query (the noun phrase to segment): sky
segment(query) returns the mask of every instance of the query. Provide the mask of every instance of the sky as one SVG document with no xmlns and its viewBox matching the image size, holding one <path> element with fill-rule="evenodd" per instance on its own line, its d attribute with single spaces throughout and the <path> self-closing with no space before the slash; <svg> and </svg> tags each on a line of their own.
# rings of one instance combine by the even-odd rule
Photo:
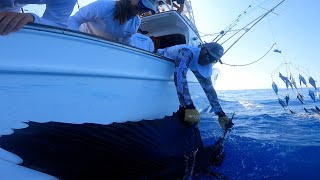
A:
<svg viewBox="0 0 320 180">
<path fill-rule="evenodd" d="M 215 87 L 218 90 L 249 89 L 270 89 L 273 80 L 280 88 L 284 88 L 286 84 L 278 77 L 279 71 L 285 76 L 290 76 L 290 71 L 298 84 L 298 74 L 302 75 L 307 79 L 310 75 L 320 84 L 320 62 L 318 58 L 320 50 L 320 1 L 310 0 L 287 0 L 271 13 L 262 20 L 240 39 L 221 59 L 225 63 L 238 65 L 241 64 L 246 64 L 257 60 L 263 56 L 271 47 L 275 42 L 276 45 L 263 59 L 251 65 L 242 67 L 236 67 L 224 65 L 217 63 L 214 67 L 220 69 L 220 76 L 217 81 Z M 282 0 L 191 0 L 197 28 L 201 35 L 216 33 L 226 29 L 233 21 L 251 5 L 253 6 L 247 10 L 247 14 L 242 18 L 234 29 L 240 29 L 259 16 L 275 5 Z M 233 38 L 222 44 L 226 50 L 237 38 Z M 202 41 L 211 42 L 215 36 L 202 37 Z M 80 6 L 83 6 L 94 0 L 80 0 Z M 32 6 L 28 9 L 41 12 L 41 8 Z M 273 52 L 274 48 L 281 50 L 281 54 Z M 284 61 L 290 64 L 284 65 L 277 69 Z M 223 43 L 222 39 L 219 43 Z"/>
<path fill-rule="evenodd" d="M 259 59 L 267 52 L 274 43 L 276 43 L 276 48 L 281 50 L 281 54 L 272 51 L 261 60 L 255 64 L 243 67 L 233 67 L 217 64 L 214 66 L 219 69 L 221 73 L 216 84 L 216 89 L 220 90 L 239 89 L 262 89 L 271 88 L 272 80 L 280 87 L 285 87 L 284 83 L 278 76 L 279 71 L 287 77 L 286 64 L 277 70 L 275 69 L 285 61 L 291 64 L 287 66 L 298 84 L 299 73 L 307 79 L 310 75 L 320 84 L 320 63 L 319 59 L 320 45 L 319 46 L 320 38 L 320 1 L 308 0 L 287 0 L 274 11 L 277 14 L 270 14 L 256 25 L 233 46 L 222 58 L 223 63 L 236 64 L 245 64 Z M 191 0 L 196 23 L 199 32 L 204 33 L 217 33 L 229 26 L 234 19 L 251 5 L 258 5 L 263 2 L 267 2 L 260 6 L 269 9 L 281 1 L 279 0 L 200 0 Z M 236 29 L 242 28 L 248 22 L 260 16 L 265 10 L 261 8 L 256 8 L 244 17 L 235 28 Z M 215 36 L 211 37 L 201 38 L 208 42 L 212 41 Z M 273 79 L 271 77 L 272 71 L 275 71 Z M 231 38 L 228 43 L 235 42 Z M 224 48 L 228 47 L 225 42 Z"/>
</svg>

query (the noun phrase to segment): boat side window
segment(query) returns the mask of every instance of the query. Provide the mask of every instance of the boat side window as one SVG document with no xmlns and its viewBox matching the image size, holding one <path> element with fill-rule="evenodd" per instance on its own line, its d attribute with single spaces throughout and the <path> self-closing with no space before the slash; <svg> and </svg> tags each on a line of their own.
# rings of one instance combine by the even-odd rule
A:
<svg viewBox="0 0 320 180">
<path fill-rule="evenodd" d="M 186 44 L 186 40 L 184 35 L 178 34 L 172 34 L 168 35 L 155 37 L 151 37 L 151 38 L 153 41 L 155 46 L 155 50 L 160 49 L 161 49 L 172 46 L 182 44 Z"/>
</svg>

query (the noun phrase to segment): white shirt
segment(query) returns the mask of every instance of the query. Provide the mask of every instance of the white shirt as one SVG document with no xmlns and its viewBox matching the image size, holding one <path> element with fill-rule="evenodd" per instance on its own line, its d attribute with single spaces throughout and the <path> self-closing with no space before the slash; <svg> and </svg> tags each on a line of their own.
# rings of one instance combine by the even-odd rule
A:
<svg viewBox="0 0 320 180">
<path fill-rule="evenodd" d="M 143 49 L 147 51 L 154 52 L 154 44 L 151 38 L 147 36 L 140 33 L 135 33 L 137 34 L 132 35 L 131 40 L 131 45 L 141 49 Z"/>
<path fill-rule="evenodd" d="M 189 67 L 192 71 L 198 71 L 202 76 L 206 78 L 210 78 L 212 74 L 212 63 L 211 63 L 207 65 L 203 66 L 198 63 L 201 49 L 197 47 L 190 46 L 185 44 L 181 44 L 183 45 L 177 45 L 165 48 L 166 49 L 158 49 L 157 53 L 161 55 L 170 59 L 176 60 L 179 54 L 180 49 L 185 48 L 189 49 L 193 54 L 193 58 L 190 62 Z"/>
<path fill-rule="evenodd" d="M 22 7 L 28 4 L 46 4 L 46 9 L 42 17 L 40 17 L 35 14 L 31 13 L 34 17 L 35 20 L 34 23 L 43 24 L 65 28 L 67 27 L 68 18 L 72 12 L 77 0 L 0 0 L 0 12 L 20 12 Z"/>
<path fill-rule="evenodd" d="M 128 20 L 128 21 L 121 25 L 119 21 L 114 19 L 115 5 L 115 1 L 105 0 L 99 0 L 88 5 L 81 8 L 75 15 L 70 17 L 69 20 L 68 26 L 70 29 L 77 30 L 88 33 L 103 37 L 109 39 L 125 43 L 130 45 L 130 37 L 137 32 L 138 28 L 140 25 L 141 21 L 139 17 L 135 16 Z"/>
</svg>

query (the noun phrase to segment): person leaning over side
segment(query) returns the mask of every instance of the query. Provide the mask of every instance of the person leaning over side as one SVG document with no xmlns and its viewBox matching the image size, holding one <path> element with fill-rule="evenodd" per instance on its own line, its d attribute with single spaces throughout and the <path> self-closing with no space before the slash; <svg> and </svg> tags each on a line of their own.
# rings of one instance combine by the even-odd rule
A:
<svg viewBox="0 0 320 180">
<path fill-rule="evenodd" d="M 81 8 L 75 15 L 70 17 L 69 20 L 68 26 L 70 29 L 77 30 L 91 34 L 109 39 L 127 44 L 130 44 L 130 37 L 138 31 L 141 21 L 138 14 L 144 13 L 150 11 L 155 14 L 156 10 L 156 0 L 121 0 L 117 1 L 103 0 L 99 0 Z"/>
<path fill-rule="evenodd" d="M 35 23 L 48 25 L 55 26 L 63 28 L 67 27 L 68 18 L 72 12 L 77 0 L 0 0 L 0 35 L 6 35 L 12 32 L 17 31 L 25 25 L 29 23 Z M 32 13 L 21 13 L 21 8 L 29 4 L 45 4 L 46 8 L 44 13 L 42 17 Z"/>
<path fill-rule="evenodd" d="M 174 80 L 180 104 L 178 114 L 183 120 L 189 124 L 195 124 L 200 121 L 199 113 L 196 109 L 191 98 L 189 91 L 186 77 L 188 69 L 192 71 L 198 80 L 204 91 L 213 109 L 215 114 L 219 116 L 218 120 L 221 127 L 226 130 L 232 126 L 232 123 L 228 117 L 224 112 L 221 107 L 215 90 L 213 87 L 211 79 L 212 72 L 212 68 L 213 64 L 219 61 L 224 52 L 223 47 L 217 43 L 213 42 L 204 44 L 199 48 L 187 45 L 178 45 L 158 50 L 157 53 L 168 58 L 175 60 Z"/>
</svg>

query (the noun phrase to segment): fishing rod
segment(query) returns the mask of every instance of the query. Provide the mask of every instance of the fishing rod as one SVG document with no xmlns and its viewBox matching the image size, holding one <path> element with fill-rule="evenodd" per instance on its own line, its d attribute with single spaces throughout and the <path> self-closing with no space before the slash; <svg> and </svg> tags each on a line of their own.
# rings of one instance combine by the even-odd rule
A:
<svg viewBox="0 0 320 180">
<path fill-rule="evenodd" d="M 267 0 L 266 0 L 262 2 L 258 5 L 254 7 L 251 5 L 247 6 L 249 7 L 245 9 L 242 13 L 238 15 L 236 19 L 232 21 L 230 25 L 226 28 L 224 28 L 228 30 L 223 30 L 220 32 L 215 34 L 219 34 L 212 40 L 212 42 L 216 42 L 220 40 L 222 38 L 227 34 L 232 31 L 233 31 L 235 30 L 231 30 L 237 25 L 238 25 L 238 23 L 243 16 L 247 15 L 251 12 L 258 7 L 262 8 L 261 7 L 263 3 L 264 4 Z M 216 38 L 220 37 L 219 38 L 219 39 Z M 213 33 L 212 35 L 214 35 Z"/>
<path fill-rule="evenodd" d="M 239 14 L 235 20 L 233 20 L 229 26 L 229 27 L 226 31 L 222 30 L 212 41 L 212 42 L 216 41 L 215 42 L 219 41 L 222 37 L 228 33 L 237 25 L 240 20 L 240 18 L 246 14 L 248 9 L 249 9 L 253 6 L 249 5 L 249 7 L 244 11 L 240 14 Z M 218 38 L 220 39 L 217 39 Z"/>
<path fill-rule="evenodd" d="M 229 40 L 239 33 L 243 30 L 248 31 L 251 29 L 249 28 L 247 28 L 247 27 L 255 22 L 261 18 L 264 14 L 261 15 L 252 21 L 250 22 L 242 28 L 241 29 L 237 29 L 239 30 L 235 33 L 233 35 L 223 42 L 220 44 L 222 45 Z"/>
<path fill-rule="evenodd" d="M 273 11 L 286 0 L 283 0 L 275 6 L 265 13 L 250 27 L 249 27 L 247 31 L 246 31 L 237 39 L 230 45 L 224 53 L 225 55 L 241 38 L 248 32 L 257 24 L 269 14 Z"/>
</svg>

